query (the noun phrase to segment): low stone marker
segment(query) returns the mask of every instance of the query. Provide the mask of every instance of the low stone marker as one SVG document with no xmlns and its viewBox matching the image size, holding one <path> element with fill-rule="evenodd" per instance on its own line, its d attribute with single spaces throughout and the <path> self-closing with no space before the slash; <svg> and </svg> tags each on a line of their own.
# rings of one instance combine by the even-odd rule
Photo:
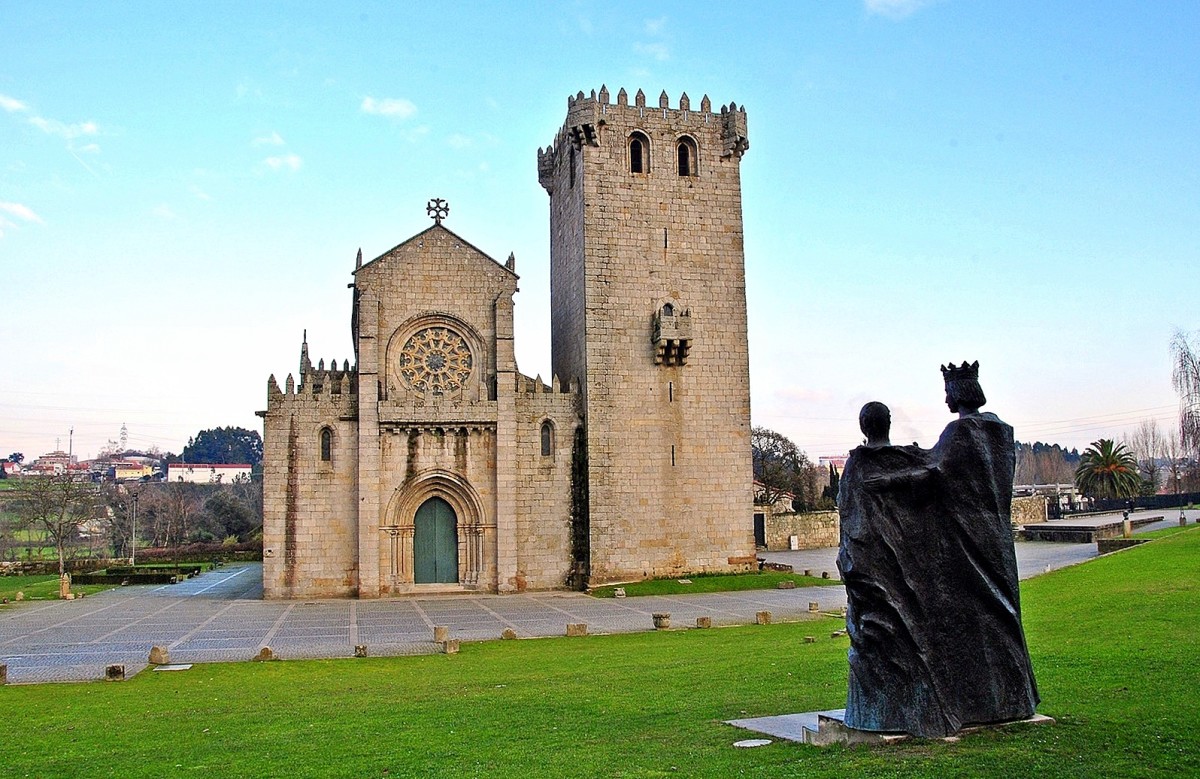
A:
<svg viewBox="0 0 1200 779">
<path fill-rule="evenodd" d="M 847 635 L 847 630 L 838 630 L 831 633 L 831 638 L 837 638 L 842 637 Z"/>
<path fill-rule="evenodd" d="M 18 591 L 15 596 L 15 601 L 20 602 L 25 600 L 25 595 L 23 591 Z"/>
<path fill-rule="evenodd" d="M 811 613 L 819 613 L 820 609 L 819 602 L 809 602 L 808 607 L 808 611 Z"/>
<path fill-rule="evenodd" d="M 61 599 L 69 599 L 70 594 L 71 579 L 69 574 L 63 573 L 60 578 L 59 587 L 59 595 Z"/>
<path fill-rule="evenodd" d="M 817 642 L 816 641 L 816 637 L 814 636 L 805 636 L 804 639 L 805 643 L 809 643 L 809 644 Z"/>
<path fill-rule="evenodd" d="M 626 598 L 626 592 L 623 587 L 619 587 L 614 589 L 614 598 Z"/>
<path fill-rule="evenodd" d="M 441 649 L 444 654 L 457 654 L 460 650 L 460 641 L 457 639 L 449 639 L 441 642 Z"/>
<path fill-rule="evenodd" d="M 153 665 L 164 665 L 170 663 L 169 653 L 166 647 L 155 645 L 150 650 L 148 658 L 148 662 Z"/>
<path fill-rule="evenodd" d="M 0 663 L 0 685 L 3 685 L 7 684 L 7 665 Z"/>
<path fill-rule="evenodd" d="M 821 578 L 824 579 L 830 579 L 830 573 L 827 571 L 822 571 Z"/>
<path fill-rule="evenodd" d="M 703 629 L 711 628 L 712 624 L 711 617 L 707 616 L 696 617 L 696 627 Z"/>
<path fill-rule="evenodd" d="M 270 647 L 264 646 L 253 659 L 255 661 L 273 661 L 279 659 Z"/>
<path fill-rule="evenodd" d="M 772 619 L 772 615 L 770 611 L 760 611 L 756 613 L 756 624 L 763 625 L 771 624 Z"/>
<path fill-rule="evenodd" d="M 516 632 L 511 628 L 506 628 L 501 634 L 501 639 L 506 640 L 513 640 L 517 638 Z"/>
<path fill-rule="evenodd" d="M 670 626 L 670 613 L 653 613 L 652 618 L 655 629 L 662 630 L 668 629 Z"/>
<path fill-rule="evenodd" d="M 124 681 L 126 677 L 125 674 L 125 666 L 122 664 L 112 664 L 105 667 L 105 680 L 110 681 Z"/>
<path fill-rule="evenodd" d="M 777 583 L 777 589 L 796 589 L 796 583 L 792 580 L 784 580 Z"/>
<path fill-rule="evenodd" d="M 354 646 L 354 657 L 359 658 L 364 658 L 368 656 L 367 649 L 367 645 L 359 644 Z"/>
<path fill-rule="evenodd" d="M 433 641 L 436 643 L 441 643 L 447 641 L 449 638 L 449 628 L 445 626 L 435 626 L 433 629 Z"/>
<path fill-rule="evenodd" d="M 587 623 L 568 623 L 566 627 L 566 635 L 569 637 L 587 636 Z"/>
</svg>

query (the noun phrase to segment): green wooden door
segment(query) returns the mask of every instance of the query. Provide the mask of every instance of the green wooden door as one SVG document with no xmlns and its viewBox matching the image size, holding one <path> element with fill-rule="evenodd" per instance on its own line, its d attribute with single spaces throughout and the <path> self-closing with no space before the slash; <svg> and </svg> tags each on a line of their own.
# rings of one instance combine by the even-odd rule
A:
<svg viewBox="0 0 1200 779">
<path fill-rule="evenodd" d="M 418 509 L 414 522 L 414 583 L 458 583 L 458 570 L 456 516 L 451 506 L 441 498 L 430 498 Z"/>
</svg>

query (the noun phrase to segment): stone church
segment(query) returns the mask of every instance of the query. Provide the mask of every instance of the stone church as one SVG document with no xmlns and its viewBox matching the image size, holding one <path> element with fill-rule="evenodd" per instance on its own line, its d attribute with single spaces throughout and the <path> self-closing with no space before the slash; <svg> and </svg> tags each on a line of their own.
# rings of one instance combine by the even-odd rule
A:
<svg viewBox="0 0 1200 779">
<path fill-rule="evenodd" d="M 357 261 L 351 286 L 354 361 L 313 363 L 303 342 L 298 377 L 270 378 L 264 422 L 264 590 L 267 598 L 374 597 L 437 592 L 514 592 L 691 573 L 745 570 L 753 563 L 750 415 L 740 162 L 748 146 L 745 109 L 732 104 L 713 110 L 706 96 L 694 110 L 686 94 L 671 108 L 665 91 L 651 107 L 640 90 L 634 98 L 602 90 L 568 99 L 566 120 L 548 147 L 537 152 L 538 176 L 550 199 L 552 381 L 519 373 L 513 347 L 514 258 L 499 263 L 445 226 L 446 203 L 430 201 L 432 226 L 369 262 Z"/>
</svg>

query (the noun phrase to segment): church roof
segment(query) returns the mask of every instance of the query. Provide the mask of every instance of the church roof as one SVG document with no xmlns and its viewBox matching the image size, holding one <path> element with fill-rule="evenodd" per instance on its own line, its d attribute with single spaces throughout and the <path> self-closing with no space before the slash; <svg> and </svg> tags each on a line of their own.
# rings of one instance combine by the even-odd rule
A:
<svg viewBox="0 0 1200 779">
<path fill-rule="evenodd" d="M 428 228 L 416 234 L 356 269 L 355 274 L 375 264 L 407 246 L 422 239 L 427 236 L 438 232 L 445 233 L 481 257 L 487 259 L 494 267 L 511 275 L 514 279 L 519 278 L 514 269 L 498 261 L 456 233 L 443 226 L 439 221 Z"/>
</svg>

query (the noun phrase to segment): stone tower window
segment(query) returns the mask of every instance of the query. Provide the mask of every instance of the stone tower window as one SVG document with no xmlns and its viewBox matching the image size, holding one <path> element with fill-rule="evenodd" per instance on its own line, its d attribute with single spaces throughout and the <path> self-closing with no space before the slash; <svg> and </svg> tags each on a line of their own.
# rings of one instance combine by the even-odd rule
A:
<svg viewBox="0 0 1200 779">
<path fill-rule="evenodd" d="M 649 157 L 650 147 L 649 140 L 643 133 L 636 131 L 630 135 L 629 146 L 629 152 L 630 172 L 642 174 L 649 172 Z"/>
<path fill-rule="evenodd" d="M 575 170 L 576 166 L 576 151 L 572 145 L 569 152 L 569 158 L 568 162 L 569 168 L 569 185 L 573 188 L 575 185 L 575 180 L 576 174 Z"/>
<path fill-rule="evenodd" d="M 654 316 L 651 340 L 655 349 L 655 364 L 673 366 L 686 365 L 692 342 L 693 333 L 691 313 L 688 308 L 677 312 L 673 304 L 667 302 L 662 305 Z"/>
<path fill-rule="evenodd" d="M 698 175 L 698 160 L 697 147 L 695 141 L 689 137 L 683 137 L 677 142 L 678 175 L 682 177 L 693 177 Z"/>
<path fill-rule="evenodd" d="M 540 432 L 541 454 L 544 457 L 550 457 L 553 453 L 554 424 L 551 421 L 547 420 L 542 423 Z"/>
<path fill-rule="evenodd" d="M 322 462 L 330 462 L 332 458 L 332 431 L 327 427 L 321 429 L 319 436 L 320 446 L 320 458 Z"/>
</svg>

